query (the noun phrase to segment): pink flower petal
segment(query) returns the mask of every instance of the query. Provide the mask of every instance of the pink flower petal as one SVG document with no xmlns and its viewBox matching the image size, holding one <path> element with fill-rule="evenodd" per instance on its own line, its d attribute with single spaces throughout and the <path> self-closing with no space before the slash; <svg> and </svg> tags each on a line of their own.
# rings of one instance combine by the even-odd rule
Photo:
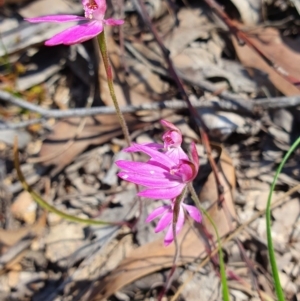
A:
<svg viewBox="0 0 300 301">
<path fill-rule="evenodd" d="M 80 21 L 84 20 L 87 21 L 89 20 L 85 18 L 80 16 L 72 15 L 50 15 L 46 16 L 42 16 L 33 18 L 27 18 L 23 19 L 25 20 L 32 23 L 47 22 L 53 22 L 60 23 L 74 21 Z"/>
<path fill-rule="evenodd" d="M 147 146 L 134 143 L 133 145 L 125 149 L 124 150 L 124 151 L 131 152 L 143 152 L 150 156 L 152 159 L 165 166 L 171 169 L 174 165 L 176 165 L 173 160 L 164 154 L 152 148 Z"/>
<path fill-rule="evenodd" d="M 106 6 L 106 0 L 88 0 L 91 1 L 95 1 L 96 5 L 97 3 L 98 9 L 101 13 L 103 13 L 104 16 L 106 9 L 107 4 Z"/>
<path fill-rule="evenodd" d="M 196 168 L 196 175 L 198 174 L 199 168 L 199 159 L 195 143 L 193 141 L 190 146 L 190 149 L 192 157 L 192 161 Z"/>
<path fill-rule="evenodd" d="M 178 169 L 176 173 L 177 175 L 181 175 L 183 181 L 185 182 L 189 182 L 193 180 L 197 174 L 196 173 L 196 169 L 193 163 L 188 160 L 181 160 L 181 162 Z"/>
<path fill-rule="evenodd" d="M 164 245 L 167 246 L 172 243 L 174 239 L 173 232 L 172 224 L 171 224 L 168 229 L 164 239 Z"/>
<path fill-rule="evenodd" d="M 181 147 L 173 147 L 175 148 L 171 148 L 164 153 L 173 160 L 177 162 L 178 165 L 179 163 L 179 161 L 182 160 L 189 160 L 189 158 L 186 153 L 185 153 Z"/>
<path fill-rule="evenodd" d="M 166 127 L 175 131 L 180 132 L 180 130 L 172 123 L 166 120 L 162 119 L 160 122 L 162 125 Z"/>
<path fill-rule="evenodd" d="M 146 175 L 153 177 L 158 177 L 156 176 L 163 177 L 167 177 L 171 174 L 169 174 L 169 170 L 155 165 L 150 162 L 144 163 L 146 162 L 140 162 L 121 160 L 119 160 L 115 162 L 116 165 L 121 168 L 125 171 L 129 171 L 141 174 Z"/>
<path fill-rule="evenodd" d="M 171 187 L 178 186 L 178 181 L 166 178 L 167 177 L 149 177 L 149 175 L 144 175 L 136 173 L 123 171 L 119 173 L 118 172 L 118 176 L 123 179 L 130 182 L 148 187 L 159 188 L 163 188 L 170 187 L 172 191 Z"/>
<path fill-rule="evenodd" d="M 169 211 L 170 206 L 168 205 L 163 205 L 165 206 L 161 206 L 157 208 L 151 213 L 148 216 L 146 220 L 146 222 L 149 222 L 166 212 L 168 209 Z"/>
<path fill-rule="evenodd" d="M 193 220 L 194 220 L 199 223 L 201 222 L 202 218 L 202 216 L 199 210 L 194 206 L 189 205 L 182 203 L 183 208 L 186 210 Z"/>
<path fill-rule="evenodd" d="M 184 224 L 185 218 L 185 214 L 182 206 L 182 202 L 179 206 L 180 206 L 179 212 L 176 225 L 176 233 L 179 233 L 181 230 Z"/>
<path fill-rule="evenodd" d="M 163 144 L 155 143 L 146 143 L 142 144 L 145 145 L 154 149 L 158 150 L 162 150 L 164 148 Z"/>
<path fill-rule="evenodd" d="M 109 19 L 104 20 L 105 24 L 108 25 L 113 26 L 120 25 L 124 24 L 124 20 L 118 19 L 109 18 Z"/>
<path fill-rule="evenodd" d="M 50 46 L 61 44 L 68 45 L 70 45 L 83 42 L 92 38 L 99 34 L 103 30 L 103 26 L 101 22 L 95 21 L 91 21 L 91 22 L 74 26 L 67 29 L 61 32 L 54 36 L 50 39 L 45 42 L 45 45 Z"/>
<path fill-rule="evenodd" d="M 164 188 L 151 189 L 147 189 L 138 193 L 139 196 L 150 198 L 159 199 L 171 199 L 177 197 L 182 191 L 185 185 L 186 184 L 178 184 L 178 185 L 174 187 Z"/>
<path fill-rule="evenodd" d="M 90 16 L 95 19 L 100 20 L 102 21 L 104 17 L 106 9 L 106 1 L 104 0 L 82 0 L 82 4 L 84 8 L 86 16 Z"/>
<path fill-rule="evenodd" d="M 173 214 L 172 210 L 167 210 L 169 211 L 165 213 L 159 221 L 155 229 L 155 230 L 156 233 L 160 232 L 170 225 L 171 222 L 172 224 Z"/>
<path fill-rule="evenodd" d="M 181 230 L 184 224 L 185 218 L 184 211 L 180 203 L 180 207 L 178 216 L 176 226 L 176 234 L 178 234 Z M 171 243 L 172 243 L 174 239 L 173 232 L 173 214 L 172 216 L 172 221 L 171 219 L 170 225 L 164 239 L 164 245 L 167 246 Z"/>
<path fill-rule="evenodd" d="M 180 147 L 182 142 L 182 137 L 181 133 L 173 130 L 168 130 L 162 137 L 162 138 L 164 142 L 164 146 L 167 150 L 168 149 L 172 147 Z"/>
</svg>

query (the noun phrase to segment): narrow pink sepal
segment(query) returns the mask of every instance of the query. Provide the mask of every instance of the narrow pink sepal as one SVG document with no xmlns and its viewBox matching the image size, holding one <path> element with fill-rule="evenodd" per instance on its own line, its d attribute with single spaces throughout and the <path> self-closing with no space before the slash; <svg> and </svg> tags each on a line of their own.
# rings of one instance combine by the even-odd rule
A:
<svg viewBox="0 0 300 301">
<path fill-rule="evenodd" d="M 194 206 L 185 204 L 186 203 L 182 203 L 182 205 L 184 208 L 188 213 L 191 217 L 192 219 L 199 223 L 201 222 L 202 218 L 202 216 L 199 210 Z"/>
<path fill-rule="evenodd" d="M 177 186 L 169 188 L 163 188 L 151 189 L 147 189 L 138 193 L 139 196 L 150 198 L 159 199 L 171 199 L 177 197 L 182 191 L 185 185 L 186 184 L 178 184 Z"/>
<path fill-rule="evenodd" d="M 129 147 L 124 149 L 124 151 L 131 152 L 143 152 L 150 156 L 152 158 L 159 163 L 166 166 L 171 169 L 174 165 L 174 161 L 166 155 L 152 148 L 145 145 L 142 145 L 134 143 Z"/>
<path fill-rule="evenodd" d="M 175 148 L 171 148 L 164 153 L 173 160 L 177 160 L 178 163 L 181 160 L 189 160 L 189 158 L 186 153 L 185 153 L 181 147 L 173 147 Z"/>
<path fill-rule="evenodd" d="M 167 212 L 161 217 L 161 218 L 157 224 L 156 228 L 155 229 L 155 233 L 161 232 L 162 231 L 167 227 L 169 226 L 172 221 L 173 217 L 173 212 L 171 211 Z"/>
<path fill-rule="evenodd" d="M 172 181 L 171 179 L 165 178 L 159 177 L 161 178 L 151 177 L 148 175 L 144 175 L 137 173 L 123 171 L 119 173 L 118 172 L 118 176 L 124 180 L 135 183 L 136 184 L 141 185 L 152 188 L 160 188 L 169 187 L 170 190 L 172 190 L 174 186 L 175 186 L 179 185 L 177 181 Z"/>
<path fill-rule="evenodd" d="M 164 167 L 157 166 L 150 161 L 151 162 L 140 162 L 123 160 L 119 160 L 114 163 L 118 166 L 118 167 L 123 169 L 124 171 L 128 171 L 145 175 L 147 175 L 150 177 L 158 177 L 156 176 L 163 177 L 170 177 L 169 172 L 168 170 L 163 168 Z"/>
<path fill-rule="evenodd" d="M 182 202 L 179 206 L 180 206 L 179 211 L 178 217 L 177 218 L 176 229 L 176 233 L 179 233 L 181 230 L 184 224 L 185 219 L 185 215 L 184 210 L 182 206 Z"/>
<path fill-rule="evenodd" d="M 185 218 L 184 211 L 181 203 L 180 205 L 179 212 L 175 229 L 176 234 L 178 234 L 182 229 L 184 224 Z M 165 236 L 164 241 L 164 245 L 167 246 L 171 243 L 172 243 L 174 239 L 173 230 L 173 216 L 174 212 L 172 212 L 172 220 L 170 221 L 170 225 L 168 230 Z"/>
<path fill-rule="evenodd" d="M 142 144 L 152 148 L 156 150 L 160 150 L 164 148 L 163 144 L 156 143 L 152 143 L 152 142 L 150 143 L 146 143 Z"/>
<path fill-rule="evenodd" d="M 199 169 L 199 159 L 198 154 L 195 143 L 193 141 L 190 146 L 190 149 L 192 157 L 192 161 L 194 164 L 196 168 L 196 173 L 198 173 Z"/>
<path fill-rule="evenodd" d="M 124 20 L 118 19 L 108 18 L 110 19 L 105 19 L 104 21 L 106 25 L 114 26 L 119 25 L 120 25 L 124 24 Z"/>
<path fill-rule="evenodd" d="M 164 126 L 175 131 L 180 132 L 180 130 L 172 123 L 166 120 L 162 119 L 161 121 L 160 119 L 160 123 Z"/>
<path fill-rule="evenodd" d="M 169 209 L 169 206 L 167 205 L 163 205 L 165 206 L 161 206 L 157 208 L 152 212 L 149 214 L 146 220 L 146 222 L 149 222 L 161 215 L 167 210 Z"/>
<path fill-rule="evenodd" d="M 44 16 L 32 18 L 27 18 L 23 19 L 31 23 L 50 22 L 60 23 L 67 22 L 76 21 L 80 21 L 84 20 L 87 21 L 89 20 L 85 18 L 80 16 L 72 15 L 47 15 L 49 16 Z"/>
<path fill-rule="evenodd" d="M 165 236 L 164 241 L 164 245 L 167 246 L 171 244 L 172 243 L 174 239 L 172 225 L 170 225 Z"/>
<path fill-rule="evenodd" d="M 69 28 L 61 32 L 54 36 L 50 39 L 45 42 L 45 45 L 50 46 L 58 45 L 59 44 L 70 45 L 83 42 L 92 38 L 98 35 L 103 29 L 103 25 L 96 21 L 78 25 Z"/>
</svg>

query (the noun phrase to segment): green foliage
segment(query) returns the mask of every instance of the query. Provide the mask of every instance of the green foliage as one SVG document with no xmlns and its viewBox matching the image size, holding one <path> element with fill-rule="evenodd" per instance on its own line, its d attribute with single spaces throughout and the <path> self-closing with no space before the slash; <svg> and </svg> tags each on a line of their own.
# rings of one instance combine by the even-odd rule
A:
<svg viewBox="0 0 300 301">
<path fill-rule="evenodd" d="M 266 226 L 267 236 L 268 250 L 270 262 L 272 270 L 273 277 L 275 288 L 276 293 L 278 300 L 279 301 L 285 301 L 285 299 L 280 281 L 277 265 L 276 261 L 271 232 L 271 201 L 273 192 L 279 175 L 282 170 L 283 167 L 288 159 L 300 143 L 300 136 L 293 144 L 288 151 L 279 166 L 274 177 L 273 181 L 271 186 L 266 209 Z"/>
</svg>

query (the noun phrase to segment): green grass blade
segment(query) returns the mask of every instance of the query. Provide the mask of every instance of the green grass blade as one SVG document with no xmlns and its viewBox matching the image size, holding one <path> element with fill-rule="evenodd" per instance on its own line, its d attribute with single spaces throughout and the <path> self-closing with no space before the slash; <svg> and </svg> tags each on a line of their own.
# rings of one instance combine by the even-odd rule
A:
<svg viewBox="0 0 300 301">
<path fill-rule="evenodd" d="M 227 285 L 227 280 L 225 266 L 223 258 L 222 245 L 218 231 L 217 227 L 215 223 L 207 211 L 203 208 L 202 207 L 197 195 L 193 187 L 192 183 L 189 183 L 189 189 L 191 193 L 193 199 L 197 207 L 206 217 L 209 221 L 213 227 L 217 237 L 218 250 L 219 258 L 220 271 L 222 288 L 222 300 L 225 301 L 230 301 L 228 283 Z"/>
<path fill-rule="evenodd" d="M 65 213 L 52 206 L 45 201 L 44 201 L 42 197 L 31 188 L 26 181 L 20 167 L 19 157 L 17 145 L 17 139 L 15 139 L 14 147 L 13 151 L 14 155 L 14 163 L 16 171 L 17 171 L 18 177 L 23 187 L 32 197 L 37 203 L 39 205 L 43 208 L 47 210 L 56 214 L 64 219 L 74 222 L 81 223 L 89 225 L 102 225 L 100 226 L 109 225 L 118 225 L 115 223 L 107 222 L 99 220 L 87 219 L 81 218 L 71 215 Z"/>
<path fill-rule="evenodd" d="M 217 237 L 218 249 L 219 259 L 220 271 L 222 287 L 222 296 L 223 296 L 222 300 L 225 301 L 230 301 L 229 295 L 229 291 L 227 281 L 225 266 L 223 258 L 222 246 L 218 231 L 216 226 L 213 220 L 210 216 L 207 211 L 202 208 L 202 211 L 203 213 L 210 222 L 213 227 Z"/>
<path fill-rule="evenodd" d="M 285 301 L 285 299 L 280 281 L 277 265 L 276 261 L 271 232 L 271 200 L 272 196 L 278 177 L 281 172 L 283 167 L 290 156 L 298 146 L 300 143 L 300 136 L 293 144 L 288 151 L 279 166 L 277 170 L 271 186 L 266 209 L 266 226 L 267 236 L 268 250 L 271 267 L 274 281 L 275 289 L 278 300 L 279 301 Z"/>
</svg>

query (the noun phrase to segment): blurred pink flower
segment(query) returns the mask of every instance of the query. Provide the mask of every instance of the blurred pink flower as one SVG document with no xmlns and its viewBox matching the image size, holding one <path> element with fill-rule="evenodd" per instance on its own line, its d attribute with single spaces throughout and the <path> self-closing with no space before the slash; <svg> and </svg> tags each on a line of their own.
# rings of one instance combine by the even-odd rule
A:
<svg viewBox="0 0 300 301">
<path fill-rule="evenodd" d="M 32 23 L 49 22 L 61 23 L 65 22 L 76 21 L 80 21 L 80 24 L 71 27 L 59 33 L 51 38 L 45 42 L 45 45 L 52 46 L 60 44 L 69 45 L 80 43 L 93 38 L 103 31 L 104 24 L 109 25 L 120 25 L 124 23 L 124 20 L 112 19 L 103 19 L 106 11 L 106 0 L 82 0 L 83 7 L 85 12 L 85 17 L 78 16 L 74 15 L 51 15 L 24 19 Z"/>
<path fill-rule="evenodd" d="M 154 148 L 152 149 L 162 150 L 168 156 L 172 158 L 180 160 L 180 159 L 184 159 L 189 160 L 188 156 L 187 155 L 181 147 L 182 140 L 182 136 L 181 132 L 175 125 L 171 123 L 166 120 L 161 120 L 160 123 L 165 127 L 169 129 L 162 135 L 163 144 L 153 143 L 147 143 L 143 145 L 145 145 Z"/>
<path fill-rule="evenodd" d="M 147 217 L 146 222 L 149 222 L 158 217 L 161 216 L 161 217 L 155 229 L 156 233 L 160 232 L 168 227 L 168 229 L 165 236 L 164 243 L 167 247 L 174 239 L 173 233 L 173 229 L 172 224 L 173 226 L 174 204 L 172 200 L 170 205 L 165 205 L 157 208 Z M 185 210 L 192 219 L 199 223 L 201 222 L 202 218 L 201 214 L 197 208 L 193 206 L 185 204 L 186 203 L 181 202 L 177 219 L 176 228 L 176 234 L 178 234 L 182 228 L 184 224 L 185 218 Z"/>
<path fill-rule="evenodd" d="M 168 130 L 164 133 L 162 137 L 164 144 L 163 146 L 165 150 L 166 155 L 173 158 L 184 159 L 188 160 L 189 159 L 187 155 L 181 147 L 182 140 L 182 136 L 181 132 L 175 125 L 171 123 L 166 120 L 162 120 L 160 121 L 162 125 L 168 128 Z"/>
<path fill-rule="evenodd" d="M 162 125 L 168 128 L 167 132 L 164 133 L 162 137 L 164 142 L 164 145 L 165 149 L 169 149 L 171 147 L 180 147 L 182 142 L 182 135 L 180 130 L 173 124 L 166 120 L 162 120 L 160 121 Z"/>
<path fill-rule="evenodd" d="M 150 145 L 146 145 L 134 144 L 130 147 L 126 148 L 125 151 L 130 152 L 142 152 L 150 156 L 150 160 L 147 162 L 138 162 L 122 160 L 117 161 L 115 164 L 123 170 L 117 175 L 121 178 L 127 181 L 142 185 L 149 188 L 138 193 L 139 196 L 147 197 L 157 199 L 172 199 L 180 195 L 184 187 L 195 178 L 198 172 L 199 162 L 197 151 L 194 143 L 192 143 L 191 148 L 192 162 L 187 159 L 182 159 L 177 156 L 170 156 L 166 153 L 163 153 Z"/>
</svg>

